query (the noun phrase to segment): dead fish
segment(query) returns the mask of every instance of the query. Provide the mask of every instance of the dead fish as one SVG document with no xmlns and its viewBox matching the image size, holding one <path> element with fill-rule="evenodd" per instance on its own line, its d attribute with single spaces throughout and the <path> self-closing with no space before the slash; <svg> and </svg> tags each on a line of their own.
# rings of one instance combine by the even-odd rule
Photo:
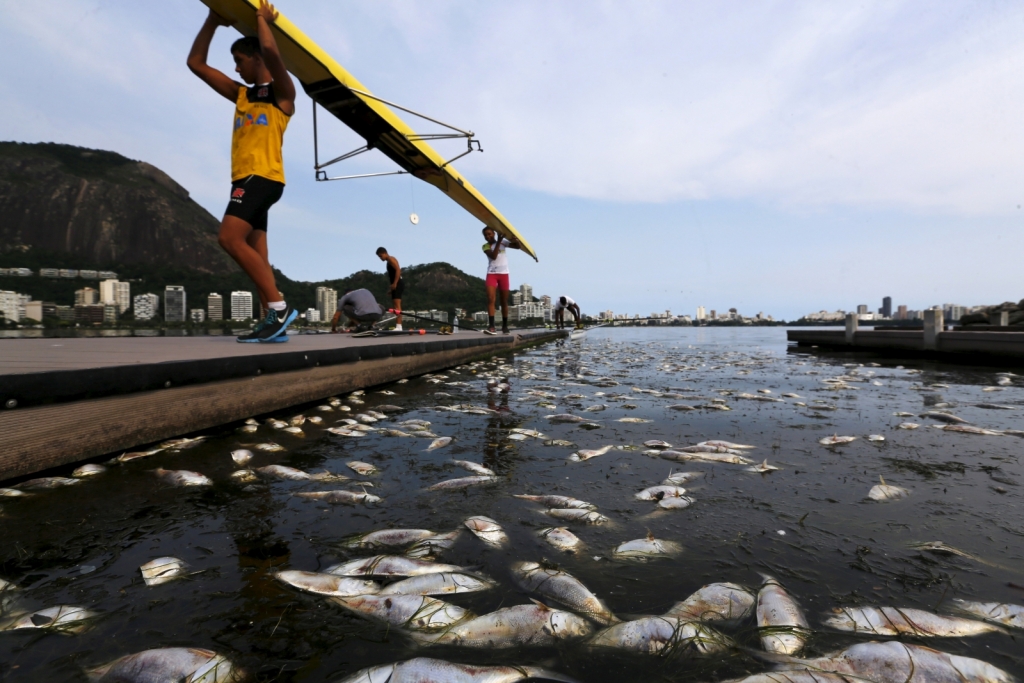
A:
<svg viewBox="0 0 1024 683">
<path fill-rule="evenodd" d="M 529 429 L 519 428 L 510 429 L 510 433 L 517 434 L 533 438 L 541 439 L 546 438 L 545 435 L 538 431 Z"/>
<path fill-rule="evenodd" d="M 250 462 L 254 456 L 250 450 L 244 449 L 238 449 L 231 452 L 231 457 L 234 462 L 240 466 L 244 466 Z"/>
<path fill-rule="evenodd" d="M 753 611 L 756 600 L 755 595 L 745 588 L 734 583 L 713 583 L 704 586 L 684 600 L 673 605 L 663 616 L 675 618 L 685 621 L 740 620 L 745 618 Z"/>
<path fill-rule="evenodd" d="M 996 436 L 1002 435 L 1002 432 L 995 430 L 985 429 L 968 425 L 946 425 L 941 428 L 945 431 L 968 434 Z"/>
<path fill-rule="evenodd" d="M 397 594 L 416 595 L 441 595 L 458 594 L 488 590 L 494 588 L 496 584 L 481 577 L 466 573 L 456 572 L 440 572 L 411 577 L 394 583 L 379 591 L 381 595 L 393 595 Z"/>
<path fill-rule="evenodd" d="M 555 548 L 568 552 L 574 552 L 582 547 L 583 543 L 579 538 L 565 527 L 554 527 L 539 530 L 538 535 Z"/>
<path fill-rule="evenodd" d="M 572 462 L 581 462 L 603 455 L 615 447 L 611 445 L 607 445 L 598 449 L 589 450 L 585 449 L 581 449 L 570 455 L 567 459 Z"/>
<path fill-rule="evenodd" d="M 642 491 L 635 494 L 634 498 L 638 500 L 647 501 L 658 501 L 668 497 L 679 497 L 685 495 L 687 489 L 672 485 L 661 485 L 647 488 Z"/>
<path fill-rule="evenodd" d="M 571 509 L 594 510 L 598 507 L 588 502 L 587 502 L 570 497 L 557 495 L 537 495 L 515 494 L 513 497 L 539 503 L 552 508 Z"/>
<path fill-rule="evenodd" d="M 346 539 L 343 545 L 348 548 L 367 548 L 404 547 L 411 544 L 434 536 L 435 532 L 423 529 L 386 529 L 362 534 Z"/>
<path fill-rule="evenodd" d="M 492 470 L 480 464 L 474 462 L 463 460 L 452 460 L 451 463 L 473 473 L 481 476 L 496 477 L 496 473 Z"/>
<path fill-rule="evenodd" d="M 254 471 L 263 476 L 284 480 L 299 481 L 312 481 L 331 482 L 348 481 L 349 477 L 342 475 L 337 475 L 327 472 L 313 474 L 291 467 L 280 465 L 270 465 L 258 468 Z"/>
<path fill-rule="evenodd" d="M 238 483 L 244 483 L 246 484 L 255 482 L 259 480 L 255 472 L 250 469 L 242 469 L 231 473 L 231 479 Z"/>
<path fill-rule="evenodd" d="M 366 437 L 366 433 L 362 431 L 347 428 L 333 427 L 325 430 L 336 435 L 354 438 Z M 399 430 L 386 430 L 386 433 L 390 434 Z M 403 431 L 402 435 L 408 436 Z"/>
<path fill-rule="evenodd" d="M 697 622 L 689 622 L 669 617 L 646 617 L 636 620 L 618 624 L 602 630 L 586 643 L 589 647 L 613 648 L 647 655 L 666 656 L 680 652 L 692 652 L 703 655 L 722 653 L 735 645 L 730 638 L 708 626 Z"/>
<path fill-rule="evenodd" d="M 885 441 L 885 437 L 883 435 L 873 434 L 866 436 L 866 440 L 870 442 L 881 442 Z"/>
<path fill-rule="evenodd" d="M 405 577 L 444 572 L 464 572 L 462 567 L 395 555 L 378 555 L 372 557 L 355 559 L 328 567 L 325 573 L 341 576 L 379 576 L 388 577 L 401 576 Z"/>
<path fill-rule="evenodd" d="M 81 479 L 62 477 L 44 477 L 25 481 L 15 485 L 16 488 L 23 490 L 42 490 L 58 488 L 82 483 Z"/>
<path fill-rule="evenodd" d="M 321 501 L 333 504 L 356 504 L 360 503 L 369 504 L 379 503 L 383 500 L 379 497 L 365 492 L 356 492 L 341 490 L 334 490 L 332 491 L 302 492 L 294 494 L 299 497 Z"/>
<path fill-rule="evenodd" d="M 939 615 L 922 610 L 907 608 L 881 607 L 859 607 L 834 609 L 835 615 L 825 620 L 825 625 L 838 630 L 888 636 L 909 635 L 919 637 L 958 637 L 974 635 L 1000 630 L 997 626 L 979 620 Z"/>
<path fill-rule="evenodd" d="M 100 615 L 83 607 L 76 606 L 60 605 L 26 614 L 18 615 L 0 624 L 0 631 L 6 631 L 26 629 L 39 629 L 56 631 L 61 633 L 78 634 L 88 630 L 91 621 Z"/>
<path fill-rule="evenodd" d="M 568 683 L 576 683 L 573 679 L 542 668 L 530 666 L 486 666 L 451 663 L 443 660 L 420 657 L 403 662 L 374 666 L 360 671 L 335 683 L 515 683 L 528 680 L 541 680 Z"/>
<path fill-rule="evenodd" d="M 681 472 L 670 474 L 662 483 L 662 485 L 671 486 L 680 486 L 689 482 L 703 475 L 701 472 Z"/>
<path fill-rule="evenodd" d="M 110 461 L 108 464 L 126 463 L 133 460 L 151 456 L 164 452 L 165 448 L 156 448 L 145 451 L 124 453 Z"/>
<path fill-rule="evenodd" d="M 247 424 L 238 428 L 237 432 L 238 431 L 242 433 L 253 433 L 258 430 L 258 426 L 254 424 Z"/>
<path fill-rule="evenodd" d="M 426 490 L 431 491 L 454 490 L 459 490 L 475 486 L 481 486 L 492 485 L 498 482 L 498 478 L 494 476 L 479 475 L 474 476 L 445 480 L 429 486 Z"/>
<path fill-rule="evenodd" d="M 204 436 L 192 438 L 182 438 L 169 440 L 159 444 L 160 448 L 171 450 L 183 450 L 192 448 L 199 445 L 205 441 L 208 437 Z"/>
<path fill-rule="evenodd" d="M 912 430 L 919 429 L 920 425 L 916 423 L 903 422 L 897 425 L 897 429 Z"/>
<path fill-rule="evenodd" d="M 682 404 L 667 405 L 667 409 L 677 411 L 692 411 L 697 409 L 693 406 Z"/>
<path fill-rule="evenodd" d="M 290 425 L 286 422 L 281 420 L 273 419 L 267 420 L 267 424 L 274 429 L 283 429 Z"/>
<path fill-rule="evenodd" d="M 801 609 L 775 578 L 763 574 L 764 582 L 757 596 L 756 615 L 762 646 L 767 652 L 791 655 L 802 648 L 810 629 Z"/>
<path fill-rule="evenodd" d="M 682 553 L 682 546 L 675 542 L 656 538 L 649 532 L 646 538 L 633 540 L 621 544 L 613 550 L 613 555 L 619 558 L 643 561 L 654 558 L 673 557 Z"/>
<path fill-rule="evenodd" d="M 984 409 L 1001 410 L 1016 410 L 1020 407 L 1016 406 L 987 403 L 978 403 L 973 406 Z"/>
<path fill-rule="evenodd" d="M 334 409 L 331 405 L 327 404 L 316 407 L 318 408 L 317 409 L 317 410 L 325 412 L 332 412 Z"/>
<path fill-rule="evenodd" d="M 606 410 L 607 406 L 603 404 L 596 404 L 598 405 L 593 405 L 583 409 L 583 412 L 598 412 Z"/>
<path fill-rule="evenodd" d="M 984 562 L 981 558 L 948 545 L 941 541 L 925 542 L 911 543 L 910 547 L 916 549 L 936 553 L 954 555 L 977 561 Z"/>
<path fill-rule="evenodd" d="M 106 467 L 102 465 L 94 463 L 90 463 L 79 467 L 74 470 L 72 474 L 72 478 L 84 478 L 101 474 L 107 471 Z"/>
<path fill-rule="evenodd" d="M 667 460 L 678 462 L 687 462 L 694 461 L 701 462 L 752 465 L 753 461 L 741 455 L 710 452 L 696 453 L 681 452 L 672 450 L 656 451 L 657 456 Z"/>
<path fill-rule="evenodd" d="M 375 466 L 371 464 L 359 461 L 350 461 L 345 464 L 358 474 L 362 476 L 370 476 L 379 473 L 379 469 Z"/>
<path fill-rule="evenodd" d="M 958 599 L 954 599 L 956 609 L 980 619 L 1019 629 L 1024 629 L 1024 606 L 1010 604 L 990 602 L 975 602 Z"/>
<path fill-rule="evenodd" d="M 0 488 L 0 496 L 7 497 L 21 497 L 30 496 L 34 494 L 32 494 L 21 491 L 17 489 L 9 488 Z"/>
<path fill-rule="evenodd" d="M 233 683 L 245 679 L 245 673 L 235 668 L 229 660 L 212 651 L 195 648 L 162 648 L 144 651 L 123 657 L 102 666 L 86 670 L 89 680 L 93 683 L 161 683 L 165 682 L 186 683 Z"/>
<path fill-rule="evenodd" d="M 819 440 L 819 444 L 827 446 L 831 446 L 842 445 L 854 441 L 858 438 L 854 436 L 842 436 L 834 435 L 832 436 L 823 438 Z"/>
<path fill-rule="evenodd" d="M 488 517 L 482 516 L 474 516 L 464 520 L 464 525 L 475 535 L 488 546 L 495 548 L 501 548 L 506 546 L 509 541 L 508 537 L 500 525 L 494 520 Z"/>
<path fill-rule="evenodd" d="M 188 565 L 180 559 L 172 557 L 161 557 L 150 561 L 140 566 L 140 571 L 146 585 L 151 586 L 160 585 L 188 575 Z"/>
<path fill-rule="evenodd" d="M 916 416 L 913 413 L 902 411 L 898 412 L 893 413 L 893 417 L 894 416 L 902 418 L 912 417 Z"/>
<path fill-rule="evenodd" d="M 156 468 L 153 472 L 164 481 L 175 486 L 208 486 L 213 485 L 213 481 L 204 475 L 199 473 L 185 470 L 168 470 L 161 468 Z"/>
<path fill-rule="evenodd" d="M 515 562 L 511 569 L 513 578 L 523 590 L 562 605 L 574 612 L 585 616 L 603 625 L 615 623 L 619 621 L 607 606 L 582 583 L 568 572 L 544 566 L 536 562 Z"/>
<path fill-rule="evenodd" d="M 583 523 L 588 524 L 601 524 L 610 521 L 608 518 L 594 511 L 578 509 L 568 509 L 552 508 L 544 511 L 544 514 L 562 521 Z"/>
<path fill-rule="evenodd" d="M 751 450 L 756 448 L 756 446 L 740 444 L 719 440 L 711 440 L 707 441 L 701 442 L 696 446 L 708 446 L 733 450 Z"/>
<path fill-rule="evenodd" d="M 440 437 L 433 440 L 425 450 L 430 451 L 444 447 L 448 445 L 452 442 L 452 437 Z"/>
<path fill-rule="evenodd" d="M 283 431 L 297 437 L 304 437 L 305 435 L 304 431 L 300 428 L 295 426 L 288 426 Z"/>
<path fill-rule="evenodd" d="M 616 420 L 617 422 L 624 423 L 636 424 L 649 423 L 653 421 L 651 420 L 642 418 L 628 417 L 624 417 Z"/>
<path fill-rule="evenodd" d="M 879 501 L 897 500 L 909 495 L 910 491 L 905 488 L 886 484 L 883 477 L 879 476 L 880 483 L 872 487 L 868 494 L 868 499 Z"/>
<path fill-rule="evenodd" d="M 780 395 L 783 397 L 786 398 L 803 398 L 797 394 L 793 393 L 785 393 Z"/>
<path fill-rule="evenodd" d="M 924 417 L 952 424 L 961 424 L 966 423 L 969 421 L 959 417 L 948 413 L 936 411 L 928 411 L 920 415 L 920 417 Z"/>
<path fill-rule="evenodd" d="M 267 452 L 281 452 L 287 450 L 278 444 L 271 442 L 267 442 L 265 443 L 256 444 L 255 448 L 262 451 Z"/>
<path fill-rule="evenodd" d="M 556 415 L 550 415 L 544 417 L 553 423 L 578 423 L 583 422 L 586 420 L 578 415 L 568 414 L 558 414 Z"/>
<path fill-rule="evenodd" d="M 323 418 L 319 416 L 311 416 L 305 419 L 312 424 L 319 425 L 323 423 Z"/>
<path fill-rule="evenodd" d="M 1013 683 L 1014 676 L 980 660 L 946 653 L 918 645 L 894 641 L 861 643 L 823 657 L 806 660 L 783 656 L 777 668 L 786 672 L 759 674 L 742 679 L 746 683 L 777 683 L 781 675 L 790 683 L 848 683 L 852 680 L 867 681 L 874 683 Z"/>
<path fill-rule="evenodd" d="M 321 595 L 340 597 L 374 594 L 380 592 L 380 586 L 375 581 L 350 578 L 331 574 L 292 570 L 275 572 L 274 577 L 281 582 L 305 592 Z"/>
<path fill-rule="evenodd" d="M 421 644 L 493 649 L 504 649 L 516 647 L 551 646 L 590 635 L 593 629 L 586 619 L 570 612 L 550 608 L 542 604 L 537 603 L 529 605 L 519 605 L 500 609 L 453 626 L 440 634 L 419 636 L 413 634 L 415 640 Z"/>
<path fill-rule="evenodd" d="M 437 534 L 418 541 L 408 548 L 405 554 L 408 557 L 427 559 L 431 559 L 436 555 L 445 550 L 450 549 L 461 534 L 461 530 L 457 529 L 451 532 Z"/>
<path fill-rule="evenodd" d="M 416 595 L 390 594 L 392 595 L 362 595 L 346 597 L 332 597 L 331 601 L 359 615 L 397 627 L 414 631 L 427 631 L 449 630 L 458 623 L 472 617 L 471 613 L 460 607 L 428 596 Z"/>
<path fill-rule="evenodd" d="M 660 440 L 649 440 L 645 441 L 643 445 L 648 448 L 657 449 L 670 449 L 673 447 L 670 443 Z"/>
<path fill-rule="evenodd" d="M 742 455 L 743 453 L 739 450 L 728 448 L 723 446 L 713 445 L 705 443 L 678 448 L 677 451 L 688 453 L 725 453 L 735 455 Z"/>
<path fill-rule="evenodd" d="M 544 442 L 544 446 L 570 447 L 574 447 L 575 445 L 573 442 L 565 440 L 548 440 Z"/>
<path fill-rule="evenodd" d="M 775 466 L 769 465 L 766 458 L 761 464 L 757 465 L 747 468 L 747 471 L 764 474 L 771 471 L 775 471 L 781 469 Z"/>
</svg>

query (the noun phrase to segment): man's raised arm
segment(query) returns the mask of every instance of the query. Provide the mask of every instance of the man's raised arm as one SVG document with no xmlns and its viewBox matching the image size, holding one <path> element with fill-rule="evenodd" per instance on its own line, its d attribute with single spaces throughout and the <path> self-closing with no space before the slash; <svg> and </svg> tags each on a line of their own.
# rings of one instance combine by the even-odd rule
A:
<svg viewBox="0 0 1024 683">
<path fill-rule="evenodd" d="M 290 116 L 295 112 L 294 104 L 296 93 L 295 87 L 281 57 L 280 52 L 270 26 L 278 18 L 278 13 L 273 5 L 264 0 L 260 0 L 260 6 L 257 12 L 257 27 L 261 50 L 261 56 L 265 65 L 273 78 L 274 92 L 279 108 L 286 114 Z"/>
<path fill-rule="evenodd" d="M 222 72 L 212 67 L 207 64 L 208 52 L 214 33 L 219 26 L 229 26 L 229 22 L 211 10 L 193 44 L 187 59 L 187 64 L 190 70 L 213 89 L 231 102 L 235 102 L 238 96 L 238 89 L 243 86 Z"/>
</svg>

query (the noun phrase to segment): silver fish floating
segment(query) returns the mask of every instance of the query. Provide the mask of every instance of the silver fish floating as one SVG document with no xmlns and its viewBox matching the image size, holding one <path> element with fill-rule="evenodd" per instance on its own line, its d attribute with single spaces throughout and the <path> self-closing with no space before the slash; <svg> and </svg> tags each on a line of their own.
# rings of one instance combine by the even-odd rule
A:
<svg viewBox="0 0 1024 683">
<path fill-rule="evenodd" d="M 508 537 L 500 525 L 494 520 L 488 517 L 482 516 L 474 516 L 464 520 L 464 525 L 478 538 L 490 547 L 497 548 L 502 548 L 508 545 L 509 541 Z"/>
<path fill-rule="evenodd" d="M 549 527 L 538 531 L 538 535 L 549 544 L 558 549 L 568 552 L 575 552 L 583 546 L 583 542 L 574 534 L 565 527 Z"/>
<path fill-rule="evenodd" d="M 475 486 L 483 486 L 492 485 L 498 482 L 498 478 L 494 476 L 474 476 L 445 480 L 429 486 L 426 490 L 430 491 L 459 490 Z"/>
<path fill-rule="evenodd" d="M 529 666 L 488 666 L 459 664 L 431 658 L 415 658 L 408 661 L 370 667 L 334 683 L 518 683 L 519 681 L 540 680 L 562 683 L 577 683 L 574 679 L 539 667 Z"/>
<path fill-rule="evenodd" d="M 714 629 L 698 622 L 691 622 L 669 617 L 647 617 L 607 627 L 586 643 L 591 647 L 611 648 L 649 655 L 665 656 L 689 652 L 696 654 L 706 655 L 724 652 L 735 645 L 731 639 Z"/>
<path fill-rule="evenodd" d="M 421 644 L 493 649 L 506 649 L 515 647 L 548 646 L 585 637 L 591 633 L 593 629 L 588 620 L 573 613 L 555 609 L 539 604 L 521 605 L 499 609 L 492 613 L 480 616 L 455 625 L 436 635 L 412 636 Z"/>
<path fill-rule="evenodd" d="M 448 633 L 453 626 L 473 616 L 470 612 L 460 607 L 428 596 L 416 595 L 393 594 L 384 596 L 380 595 L 360 595 L 348 597 L 333 597 L 329 599 L 343 608 L 370 619 L 380 621 L 396 627 L 414 631 L 424 631 L 429 632 L 443 630 Z"/>
<path fill-rule="evenodd" d="M 769 652 L 790 655 L 801 649 L 810 631 L 808 623 L 801 609 L 776 579 L 764 574 L 764 582 L 757 596 L 756 614 L 762 647 Z"/>
<path fill-rule="evenodd" d="M 335 490 L 331 491 L 307 492 L 300 492 L 295 494 L 296 496 L 308 499 L 317 500 L 333 504 L 347 504 L 352 505 L 361 503 L 366 504 L 373 504 L 382 502 L 381 497 L 364 492 L 356 492 L 341 490 Z"/>
<path fill-rule="evenodd" d="M 95 463 L 91 463 L 79 467 L 74 470 L 71 477 L 80 479 L 101 474 L 107 471 L 107 467 Z"/>
<path fill-rule="evenodd" d="M 244 672 L 234 667 L 228 659 L 212 651 L 195 648 L 163 648 L 148 650 L 126 656 L 102 666 L 85 671 L 92 683 L 159 683 L 167 681 L 186 683 L 237 683 L 245 678 Z"/>
<path fill-rule="evenodd" d="M 1000 630 L 998 626 L 980 620 L 939 615 L 922 610 L 907 608 L 883 607 L 863 607 L 859 608 L 837 608 L 834 615 L 825 621 L 825 625 L 838 630 L 888 636 L 909 635 L 919 637 L 958 637 L 974 635 Z"/>
<path fill-rule="evenodd" d="M 464 572 L 463 568 L 459 566 L 437 563 L 419 559 L 392 555 L 379 555 L 366 558 L 360 558 L 328 567 L 324 572 L 340 576 L 380 576 L 384 577 L 409 576 L 415 576 L 433 573 L 450 572 Z"/>
<path fill-rule="evenodd" d="M 345 597 L 374 594 L 380 592 L 380 585 L 373 581 L 358 579 L 330 574 L 292 570 L 286 570 L 274 574 L 275 578 L 284 583 L 305 592 L 321 595 L 340 597 Z"/>
<path fill-rule="evenodd" d="M 60 605 L 27 614 L 18 615 L 0 623 L 0 631 L 7 631 L 27 629 L 34 629 L 49 630 L 66 634 L 78 634 L 88 630 L 91 624 L 89 622 L 100 615 L 83 607 Z"/>
<path fill-rule="evenodd" d="M 1024 629 L 1024 606 L 1009 604 L 989 602 L 976 602 L 957 599 L 953 599 L 957 610 L 983 620 L 1019 629 Z"/>
<path fill-rule="evenodd" d="M 881 474 L 879 477 L 880 483 L 872 487 L 868 494 L 868 498 L 872 500 L 881 501 L 897 500 L 905 497 L 910 494 L 910 490 L 902 487 L 887 484 Z"/>
<path fill-rule="evenodd" d="M 381 590 L 379 594 L 384 595 L 404 594 L 411 595 L 445 595 L 484 591 L 494 588 L 496 584 L 479 576 L 460 572 L 439 572 L 410 577 L 392 584 Z"/>
<path fill-rule="evenodd" d="M 522 589 L 546 599 L 552 600 L 564 606 L 575 613 L 583 615 L 603 625 L 615 623 L 619 621 L 607 606 L 583 584 L 568 572 L 544 566 L 535 562 L 518 562 L 512 565 L 512 576 Z"/>
<path fill-rule="evenodd" d="M 512 497 L 539 503 L 551 508 L 572 509 L 595 510 L 597 506 L 585 501 L 566 496 L 554 495 L 536 495 L 516 494 Z"/>
<path fill-rule="evenodd" d="M 750 615 L 754 608 L 756 597 L 748 588 L 732 583 L 713 583 L 704 586 L 684 600 L 674 605 L 662 616 L 676 618 L 685 621 L 741 620 Z"/>
<path fill-rule="evenodd" d="M 160 585 L 188 575 L 187 564 L 178 558 L 170 557 L 159 557 L 140 566 L 140 572 L 147 586 Z"/>
<path fill-rule="evenodd" d="M 613 555 L 618 558 L 636 561 L 647 561 L 651 559 L 673 557 L 682 553 L 683 549 L 681 545 L 673 541 L 656 539 L 650 532 L 646 538 L 633 540 L 621 544 L 613 550 Z"/>
<path fill-rule="evenodd" d="M 168 470 L 161 468 L 156 468 L 153 472 L 163 481 L 174 486 L 184 487 L 199 486 L 208 486 L 213 485 L 213 481 L 204 475 L 199 473 L 186 470 Z"/>
</svg>

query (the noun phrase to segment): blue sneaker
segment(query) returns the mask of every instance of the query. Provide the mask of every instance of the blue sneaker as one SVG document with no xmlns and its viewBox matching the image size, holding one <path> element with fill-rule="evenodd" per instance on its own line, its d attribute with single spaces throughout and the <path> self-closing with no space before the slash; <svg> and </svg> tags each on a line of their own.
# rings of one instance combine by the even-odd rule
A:
<svg viewBox="0 0 1024 683">
<path fill-rule="evenodd" d="M 271 309 L 268 313 L 266 324 L 257 336 L 257 340 L 261 343 L 287 341 L 286 330 L 289 325 L 298 317 L 298 313 L 292 306 L 288 305 L 284 311 L 276 311 Z"/>
<path fill-rule="evenodd" d="M 236 341 L 240 343 L 255 343 L 260 342 L 259 335 L 268 324 L 270 320 L 270 315 L 269 315 L 259 322 L 250 333 L 236 337 Z"/>
</svg>

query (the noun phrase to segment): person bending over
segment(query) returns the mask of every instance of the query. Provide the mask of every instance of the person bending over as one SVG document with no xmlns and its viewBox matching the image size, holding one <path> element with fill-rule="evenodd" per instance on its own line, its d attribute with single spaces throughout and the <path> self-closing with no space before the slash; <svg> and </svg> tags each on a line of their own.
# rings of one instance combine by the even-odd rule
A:
<svg viewBox="0 0 1024 683">
<path fill-rule="evenodd" d="M 402 331 L 402 306 L 401 301 L 404 290 L 404 281 L 401 276 L 401 268 L 398 260 L 394 257 L 389 255 L 387 251 L 384 247 L 379 247 L 376 251 L 377 256 L 387 264 L 387 272 L 389 283 L 390 294 L 396 314 L 396 322 L 395 331 Z"/>
<path fill-rule="evenodd" d="M 231 152 L 231 189 L 229 202 L 219 229 L 219 244 L 247 274 L 258 290 L 262 307 L 269 312 L 250 334 L 238 337 L 238 342 L 287 342 L 286 328 L 297 318 L 297 311 L 286 303 L 277 288 L 268 256 L 267 235 L 268 211 L 282 196 L 285 183 L 282 153 L 283 135 L 295 110 L 295 87 L 284 65 L 270 27 L 278 17 L 277 11 L 265 0 L 261 0 L 256 16 L 258 37 L 244 37 L 234 42 L 231 49 L 236 71 L 248 87 L 207 64 L 208 52 L 215 30 L 230 23 L 211 10 L 193 44 L 187 60 L 188 68 L 214 90 L 235 105 Z"/>
<path fill-rule="evenodd" d="M 347 330 L 364 331 L 371 329 L 374 323 L 378 322 L 386 311 L 383 306 L 377 303 L 372 293 L 366 289 L 358 289 L 346 293 L 338 303 L 338 308 L 332 320 L 332 332 L 336 333 L 340 318 L 343 313 L 348 320 Z"/>
<path fill-rule="evenodd" d="M 497 295 L 500 291 L 500 301 L 502 313 L 502 334 L 509 334 L 508 322 L 509 270 L 506 248 L 521 249 L 518 240 L 503 238 L 497 235 L 496 231 L 489 227 L 485 227 L 482 231 L 486 241 L 482 248 L 488 259 L 488 266 L 485 284 L 488 298 L 488 320 L 489 326 L 486 332 L 490 334 L 496 334 L 495 325 L 495 312 Z"/>
<path fill-rule="evenodd" d="M 555 317 L 557 326 L 561 330 L 564 326 L 564 313 L 567 309 L 573 315 L 576 327 L 580 327 L 581 314 L 580 309 L 576 302 L 571 298 L 566 296 L 561 296 L 556 302 L 554 306 Z"/>
</svg>

